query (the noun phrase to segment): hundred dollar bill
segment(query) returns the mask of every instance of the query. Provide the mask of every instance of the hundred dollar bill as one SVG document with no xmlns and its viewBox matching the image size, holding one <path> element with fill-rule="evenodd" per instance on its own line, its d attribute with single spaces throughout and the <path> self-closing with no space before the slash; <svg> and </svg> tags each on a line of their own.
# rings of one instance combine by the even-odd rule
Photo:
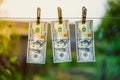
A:
<svg viewBox="0 0 120 80">
<path fill-rule="evenodd" d="M 36 24 L 36 22 L 30 22 L 29 25 L 28 37 L 28 41 L 27 56 L 27 63 L 34 63 L 41 64 L 45 64 L 46 52 L 46 47 L 47 33 L 47 23 L 41 22 L 40 24 Z"/>
<path fill-rule="evenodd" d="M 85 24 L 82 24 L 82 21 L 77 21 L 76 24 L 76 30 L 75 28 L 76 36 L 76 46 L 77 58 L 77 62 L 94 62 L 95 60 L 94 44 L 94 38 L 93 25 L 93 21 L 91 20 L 87 20 Z"/>
<path fill-rule="evenodd" d="M 54 63 L 65 62 L 70 62 L 71 60 L 71 49 L 70 38 L 70 34 L 69 25 L 67 20 L 64 20 L 60 25 L 58 21 L 56 21 L 52 22 L 51 32 L 52 36 L 52 43 L 53 53 L 53 57 Z"/>
</svg>

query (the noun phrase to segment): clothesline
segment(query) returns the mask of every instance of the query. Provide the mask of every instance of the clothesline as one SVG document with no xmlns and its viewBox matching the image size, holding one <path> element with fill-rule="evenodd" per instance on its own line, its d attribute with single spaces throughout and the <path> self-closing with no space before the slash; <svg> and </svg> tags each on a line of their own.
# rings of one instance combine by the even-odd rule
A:
<svg viewBox="0 0 120 80">
<path fill-rule="evenodd" d="M 37 18 L 33 18 L 29 17 L 30 18 L 26 17 L 0 17 L 0 19 L 25 19 L 32 20 L 30 19 L 35 19 Z M 100 17 L 88 17 L 85 19 L 111 19 L 120 20 L 120 17 L 116 18 L 118 17 L 106 17 L 108 18 Z M 83 19 L 80 17 L 63 17 L 63 19 Z M 40 18 L 43 19 L 47 19 L 45 20 L 54 19 L 59 19 L 57 18 Z"/>
</svg>

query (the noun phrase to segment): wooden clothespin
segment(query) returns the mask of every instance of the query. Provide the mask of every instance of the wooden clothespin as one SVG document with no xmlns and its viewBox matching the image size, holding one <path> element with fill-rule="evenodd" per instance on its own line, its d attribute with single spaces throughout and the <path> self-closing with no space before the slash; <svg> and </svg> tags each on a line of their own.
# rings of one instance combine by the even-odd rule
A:
<svg viewBox="0 0 120 80">
<path fill-rule="evenodd" d="M 87 9 L 84 7 L 82 7 L 82 24 L 85 24 L 86 23 L 86 19 Z"/>
<path fill-rule="evenodd" d="M 57 8 L 58 12 L 59 24 L 62 24 L 63 20 L 62 22 L 62 9 L 59 7 Z"/>
<path fill-rule="evenodd" d="M 40 18 L 41 14 L 41 10 L 38 6 L 37 11 L 37 24 L 40 24 Z"/>
</svg>

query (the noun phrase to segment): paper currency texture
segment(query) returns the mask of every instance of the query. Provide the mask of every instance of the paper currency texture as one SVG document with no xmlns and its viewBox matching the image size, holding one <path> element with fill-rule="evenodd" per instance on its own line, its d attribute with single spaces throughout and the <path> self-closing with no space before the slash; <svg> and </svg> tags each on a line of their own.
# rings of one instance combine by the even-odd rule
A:
<svg viewBox="0 0 120 80">
<path fill-rule="evenodd" d="M 91 20 L 87 20 L 85 24 L 82 24 L 82 21 L 77 21 L 76 24 L 76 30 L 75 28 L 76 36 L 76 46 L 77 58 L 77 62 L 94 62 L 95 60 L 94 44 L 94 38 L 93 25 L 93 21 Z"/>
<path fill-rule="evenodd" d="M 46 47 L 47 33 L 47 23 L 41 22 L 40 24 L 36 24 L 36 22 L 30 22 L 29 25 L 28 38 L 28 42 L 27 57 L 27 63 L 34 63 L 41 64 L 45 64 L 46 52 Z"/>
<path fill-rule="evenodd" d="M 65 62 L 70 62 L 71 60 L 71 52 L 70 37 L 70 33 L 68 21 L 66 20 L 67 21 L 63 21 L 62 24 L 58 24 L 60 23 L 57 21 L 52 22 L 51 32 L 52 36 L 52 43 L 53 53 L 53 57 L 54 63 Z"/>
</svg>

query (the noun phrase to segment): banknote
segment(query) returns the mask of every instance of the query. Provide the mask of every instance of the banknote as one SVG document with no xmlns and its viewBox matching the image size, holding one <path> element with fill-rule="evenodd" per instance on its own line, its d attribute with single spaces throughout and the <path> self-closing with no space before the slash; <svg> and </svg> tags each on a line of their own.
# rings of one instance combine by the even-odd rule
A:
<svg viewBox="0 0 120 80">
<path fill-rule="evenodd" d="M 76 36 L 76 46 L 77 58 L 77 62 L 94 62 L 95 60 L 94 44 L 94 38 L 93 25 L 93 21 L 91 20 L 87 20 L 85 24 L 82 24 L 82 21 L 76 21 L 76 26 L 75 30 Z"/>
<path fill-rule="evenodd" d="M 36 22 L 30 22 L 29 24 L 28 37 L 28 41 L 27 56 L 27 63 L 32 63 L 41 64 L 45 64 L 46 52 L 46 47 L 47 33 L 47 23 L 43 22 L 39 23 L 41 24 L 36 24 Z"/>
<path fill-rule="evenodd" d="M 65 62 L 70 62 L 71 60 L 71 49 L 70 38 L 70 34 L 69 25 L 67 20 L 64 20 L 60 25 L 58 21 L 54 21 L 53 20 L 51 29 L 52 39 L 52 43 L 53 53 L 53 57 L 54 63 Z"/>
</svg>

